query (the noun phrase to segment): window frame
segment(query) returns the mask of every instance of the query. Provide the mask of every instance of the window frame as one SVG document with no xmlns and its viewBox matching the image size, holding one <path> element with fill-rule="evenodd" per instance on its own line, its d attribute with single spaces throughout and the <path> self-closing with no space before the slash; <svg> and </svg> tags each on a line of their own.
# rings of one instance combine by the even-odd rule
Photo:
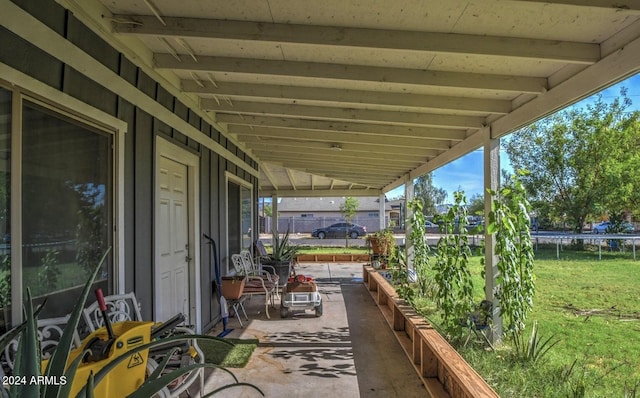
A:
<svg viewBox="0 0 640 398">
<path fill-rule="evenodd" d="M 241 190 L 243 187 L 249 190 L 250 199 L 252 206 L 250 206 L 251 212 L 250 216 L 251 222 L 251 234 L 250 241 L 253 242 L 255 238 L 255 231 L 254 208 L 253 204 L 254 196 L 254 188 L 252 184 L 237 176 L 227 171 L 225 173 L 225 210 L 226 247 L 226 251 L 228 254 L 229 261 L 233 253 L 229 252 L 229 209 L 230 202 L 229 199 L 229 184 L 230 182 L 240 186 Z M 240 218 L 238 221 L 240 224 L 240 229 L 242 232 L 242 195 L 240 191 L 240 204 L 239 202 L 240 210 Z M 226 272 L 230 272 L 230 262 L 228 262 Z M 240 238 L 242 242 L 242 236 Z"/>
<path fill-rule="evenodd" d="M 125 285 L 124 274 L 124 147 L 127 124 L 121 120 L 15 70 L 0 64 L 0 87 L 12 93 L 11 128 L 11 185 L 10 207 L 11 227 L 10 232 L 12 237 L 10 249 L 11 255 L 11 324 L 16 325 L 22 321 L 22 304 L 24 292 L 22 286 L 22 134 L 22 122 L 24 102 L 27 101 L 47 109 L 56 114 L 76 121 L 82 124 L 99 130 L 112 136 L 112 199 L 112 220 L 113 262 L 112 266 L 113 282 L 112 288 L 115 293 L 124 293 Z"/>
</svg>

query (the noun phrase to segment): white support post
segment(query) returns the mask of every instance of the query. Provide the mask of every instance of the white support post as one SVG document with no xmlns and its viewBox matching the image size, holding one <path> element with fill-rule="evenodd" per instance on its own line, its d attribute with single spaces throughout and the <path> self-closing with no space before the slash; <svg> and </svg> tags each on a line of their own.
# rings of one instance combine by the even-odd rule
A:
<svg viewBox="0 0 640 398">
<path fill-rule="evenodd" d="M 278 198 L 276 193 L 273 193 L 272 196 L 272 231 L 277 231 L 278 229 Z"/>
<path fill-rule="evenodd" d="M 500 139 L 490 139 L 489 133 L 484 142 L 484 183 L 485 193 L 484 197 L 485 231 L 485 274 L 486 284 L 485 293 L 486 299 L 493 302 L 493 332 L 491 338 L 493 342 L 497 341 L 501 338 L 503 325 L 498 301 L 496 299 L 494 294 L 496 290 L 496 282 L 498 275 L 497 264 L 498 258 L 495 251 L 495 234 L 487 234 L 488 219 L 488 215 L 491 209 L 494 198 L 487 193 L 487 189 L 498 191 L 500 184 Z"/>
<path fill-rule="evenodd" d="M 386 208 L 385 199 L 386 197 L 384 193 L 379 194 L 379 230 L 383 231 L 386 227 L 386 221 L 385 223 L 386 215 Z"/>
<path fill-rule="evenodd" d="M 409 177 L 405 182 L 404 189 L 405 187 L 405 197 L 404 201 L 405 215 L 405 253 L 408 269 L 414 269 L 413 264 L 413 248 L 410 241 L 409 236 L 411 236 L 412 230 L 412 226 L 409 220 L 413 217 L 413 212 L 407 204 L 414 199 L 414 188 L 413 179 Z"/>
</svg>

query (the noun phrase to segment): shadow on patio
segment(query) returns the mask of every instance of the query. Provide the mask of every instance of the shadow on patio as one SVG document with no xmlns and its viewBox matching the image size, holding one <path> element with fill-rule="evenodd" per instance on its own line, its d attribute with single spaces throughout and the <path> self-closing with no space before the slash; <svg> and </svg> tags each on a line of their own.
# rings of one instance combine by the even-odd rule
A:
<svg viewBox="0 0 640 398">
<path fill-rule="evenodd" d="M 235 329 L 227 336 L 243 338 L 258 338 L 260 342 L 246 368 L 231 369 L 240 381 L 253 383 L 263 390 L 266 396 L 308 397 L 422 397 L 427 395 L 426 391 L 361 280 L 362 265 L 357 263 L 344 264 L 304 263 L 297 267 L 297 273 L 315 276 L 324 302 L 324 314 L 317 319 L 312 311 L 294 312 L 293 316 L 285 319 L 280 319 L 277 302 L 276 309 L 270 309 L 271 319 L 266 318 L 260 296 L 244 302 L 250 322 L 241 330 L 236 319 L 230 318 L 229 327 Z M 204 391 L 210 391 L 232 379 L 218 371 L 208 372 Z M 254 390 L 235 388 L 217 395 L 223 397 L 254 397 L 259 396 Z"/>
</svg>

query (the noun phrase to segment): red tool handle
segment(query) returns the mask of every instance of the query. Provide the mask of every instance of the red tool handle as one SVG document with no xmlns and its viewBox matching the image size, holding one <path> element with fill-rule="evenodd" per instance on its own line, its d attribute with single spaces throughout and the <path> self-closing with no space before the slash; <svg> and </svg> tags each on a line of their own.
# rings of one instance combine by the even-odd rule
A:
<svg viewBox="0 0 640 398">
<path fill-rule="evenodd" d="M 96 296 L 100 311 L 105 312 L 107 311 L 106 303 L 105 302 L 103 293 L 101 288 L 97 288 L 95 291 Z"/>
<path fill-rule="evenodd" d="M 94 291 L 98 302 L 99 308 L 101 312 L 108 335 L 109 339 L 114 339 L 115 337 L 112 326 L 107 314 L 107 307 L 105 302 L 103 293 L 101 288 L 98 288 Z"/>
</svg>

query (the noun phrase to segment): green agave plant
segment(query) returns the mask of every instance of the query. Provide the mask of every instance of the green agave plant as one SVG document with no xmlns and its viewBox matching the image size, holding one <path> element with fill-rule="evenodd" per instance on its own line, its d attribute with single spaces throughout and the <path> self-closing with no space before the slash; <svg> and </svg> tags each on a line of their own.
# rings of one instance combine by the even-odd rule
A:
<svg viewBox="0 0 640 398">
<path fill-rule="evenodd" d="M 59 342 L 48 363 L 45 370 L 41 372 L 41 354 L 39 348 L 36 319 L 47 300 L 34 311 L 30 290 L 27 288 L 27 298 L 24 309 L 25 321 L 21 324 L 0 337 L 0 350 L 4 350 L 7 345 L 19 335 L 20 339 L 14 367 L 13 380 L 26 381 L 9 388 L 3 384 L 0 394 L 3 398 L 66 398 L 70 396 L 73 383 L 84 383 L 84 386 L 76 397 L 94 398 L 94 388 L 119 364 L 128 359 L 137 352 L 160 346 L 165 346 L 174 342 L 193 340 L 213 340 L 220 343 L 233 346 L 233 344 L 223 339 L 204 335 L 177 335 L 150 342 L 130 350 L 115 358 L 95 374 L 90 374 L 88 380 L 75 380 L 76 373 L 86 352 L 77 356 L 73 362 L 66 367 L 71 351 L 73 335 L 78 325 L 81 315 L 92 285 L 109 251 L 107 250 L 85 285 L 79 300 L 72 313 Z M 231 371 L 214 364 L 206 363 L 193 364 L 176 369 L 167 373 L 166 368 L 168 361 L 176 349 L 172 349 L 156 369 L 148 376 L 143 384 L 126 397 L 133 398 L 147 398 L 160 391 L 182 375 L 201 368 L 217 368 L 231 375 L 234 381 L 202 396 L 208 397 L 227 389 L 242 386 L 246 386 L 254 389 L 264 396 L 263 392 L 256 385 L 240 382 Z M 44 377 L 48 380 L 64 380 L 64 382 L 51 385 L 31 381 Z"/>
<path fill-rule="evenodd" d="M 273 245 L 272 252 L 269 256 L 269 259 L 274 262 L 287 262 L 293 260 L 299 251 L 299 247 L 290 244 L 289 236 L 290 234 L 288 228 L 286 232 L 281 238 L 279 233 L 276 229 L 272 231 L 273 237 Z"/>
<path fill-rule="evenodd" d="M 522 360 L 535 363 L 539 361 L 560 341 L 553 335 L 545 339 L 539 334 L 537 321 L 534 321 L 532 327 L 530 336 L 528 339 L 521 333 L 513 333 L 513 340 L 515 355 Z"/>
</svg>

